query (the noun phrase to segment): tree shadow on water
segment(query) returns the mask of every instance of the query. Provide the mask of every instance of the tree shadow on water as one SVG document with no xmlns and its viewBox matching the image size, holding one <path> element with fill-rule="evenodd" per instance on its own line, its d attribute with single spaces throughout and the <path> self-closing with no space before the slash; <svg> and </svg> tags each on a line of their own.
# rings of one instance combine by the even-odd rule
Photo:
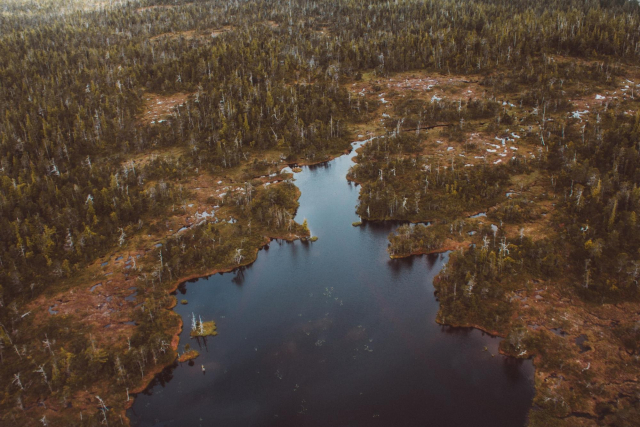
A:
<svg viewBox="0 0 640 427">
<path fill-rule="evenodd" d="M 157 374 L 144 391 L 140 393 L 149 396 L 153 395 L 153 390 L 156 386 L 160 385 L 162 388 L 173 379 L 173 372 L 179 365 L 177 361 L 171 365 L 167 367 Z"/>
<path fill-rule="evenodd" d="M 394 277 L 398 276 L 404 271 L 412 269 L 415 261 L 416 257 L 412 256 L 411 257 L 396 259 L 388 259 L 387 263 Z"/>
<path fill-rule="evenodd" d="M 201 337 L 197 336 L 195 338 L 199 347 L 200 350 L 202 350 L 203 346 L 205 350 L 208 354 L 207 338 L 205 335 L 205 337 Z"/>
<path fill-rule="evenodd" d="M 235 270 L 235 274 L 233 278 L 232 277 L 231 282 L 239 286 L 242 286 L 245 280 L 245 271 L 248 267 L 239 267 L 239 268 Z"/>
</svg>

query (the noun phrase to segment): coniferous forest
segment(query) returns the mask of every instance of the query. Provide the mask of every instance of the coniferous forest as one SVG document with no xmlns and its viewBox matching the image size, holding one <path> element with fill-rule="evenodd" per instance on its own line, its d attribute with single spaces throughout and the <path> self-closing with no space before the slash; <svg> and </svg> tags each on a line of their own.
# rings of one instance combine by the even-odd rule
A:
<svg viewBox="0 0 640 427">
<path fill-rule="evenodd" d="M 321 163 L 350 151 L 352 141 L 370 139 L 358 152 L 347 178 L 360 186 L 359 204 L 353 208 L 364 221 L 400 220 L 406 222 L 388 236 L 391 258 L 450 251 L 450 261 L 434 283 L 440 306 L 437 321 L 443 325 L 472 326 L 502 337 L 501 353 L 534 360 L 536 393 L 529 417 L 530 425 L 638 425 L 640 414 L 640 180 L 640 4 L 626 0 L 467 0 L 165 1 L 5 0 L 0 6 L 0 425 L 90 425 L 128 423 L 125 413 L 132 398 L 179 355 L 174 337 L 183 325 L 170 309 L 179 302 L 170 294 L 183 279 L 247 266 L 270 239 L 313 239 L 307 225 L 294 222 L 300 192 L 286 167 Z"/>
</svg>

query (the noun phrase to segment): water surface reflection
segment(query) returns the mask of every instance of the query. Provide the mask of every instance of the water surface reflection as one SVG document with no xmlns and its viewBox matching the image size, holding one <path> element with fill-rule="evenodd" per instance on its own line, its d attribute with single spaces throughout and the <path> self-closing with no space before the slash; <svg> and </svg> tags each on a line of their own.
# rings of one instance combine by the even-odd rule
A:
<svg viewBox="0 0 640 427">
<path fill-rule="evenodd" d="M 365 222 L 361 227 L 353 227 L 358 188 L 344 179 L 351 162 L 347 155 L 328 163 L 306 168 L 295 176 L 302 193 L 297 221 L 307 218 L 313 234 L 320 238 L 313 244 L 273 242 L 260 253 L 255 264 L 231 274 L 210 276 L 178 288 L 190 303 L 174 308 L 187 321 L 191 312 L 217 322 L 219 335 L 204 342 L 195 366 L 176 365 L 165 370 L 145 393 L 138 396 L 130 414 L 133 425 L 142 426 L 522 426 L 533 397 L 532 364 L 496 355 L 499 340 L 476 330 L 441 327 L 434 320 L 439 306 L 433 294 L 432 280 L 448 259 L 448 254 L 415 257 L 401 260 L 390 260 L 386 252 L 387 236 L 398 224 Z M 199 347 L 183 330 L 180 343 Z M 207 367 L 204 376 L 199 365 Z"/>
</svg>

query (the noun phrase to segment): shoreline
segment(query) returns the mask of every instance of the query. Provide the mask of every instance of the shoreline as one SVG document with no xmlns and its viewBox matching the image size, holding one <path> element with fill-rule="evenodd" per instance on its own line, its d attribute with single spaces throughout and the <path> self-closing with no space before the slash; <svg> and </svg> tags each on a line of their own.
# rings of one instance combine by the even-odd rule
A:
<svg viewBox="0 0 640 427">
<path fill-rule="evenodd" d="M 175 354 L 171 362 L 166 364 L 156 364 L 144 377 L 140 385 L 130 392 L 130 400 L 125 401 L 124 410 L 122 416 L 126 426 L 131 426 L 131 421 L 125 413 L 133 406 L 137 394 L 144 392 L 151 384 L 158 374 L 175 363 L 178 357 L 177 351 L 183 326 L 182 317 L 173 310 L 177 305 L 177 300 L 175 297 L 174 300 L 169 306 L 165 307 L 172 315 L 178 317 L 178 326 L 165 332 L 172 332 L 171 351 Z M 175 280 L 172 285 L 167 288 L 166 292 L 170 295 L 176 291 L 182 284 L 190 281 L 212 276 L 219 273 L 226 273 L 231 272 L 239 268 L 246 267 L 254 263 L 257 259 L 259 251 L 265 248 L 272 240 L 284 240 L 288 242 L 292 242 L 299 240 L 302 242 L 308 242 L 311 236 L 301 236 L 290 233 L 288 234 L 264 236 L 264 240 L 262 245 L 254 249 L 252 257 L 246 259 L 246 261 L 236 266 L 223 268 L 216 268 L 188 275 Z M 324 160 L 314 162 L 290 163 L 285 163 L 285 167 L 289 167 L 312 166 L 329 162 L 353 152 L 353 148 L 350 145 L 349 149 L 345 149 L 342 154 L 329 156 L 329 158 Z M 298 200 L 301 195 L 300 189 L 296 186 Z"/>
<path fill-rule="evenodd" d="M 194 273 L 178 279 L 167 289 L 168 294 L 175 292 L 183 283 L 208 277 L 220 273 L 232 272 L 240 268 L 249 266 L 257 260 L 259 251 L 265 248 L 272 240 L 284 240 L 291 243 L 297 240 L 308 243 L 311 236 L 300 236 L 291 234 L 265 236 L 263 245 L 254 249 L 252 257 L 241 264 L 231 267 L 210 269 L 199 273 Z M 123 418 L 127 426 L 131 426 L 131 421 L 125 412 L 133 406 L 137 394 L 144 392 L 151 384 L 158 374 L 175 363 L 178 358 L 177 350 L 183 328 L 182 317 L 173 310 L 177 304 L 175 297 L 173 303 L 166 307 L 173 315 L 178 317 L 178 326 L 174 331 L 171 342 L 171 348 L 175 356 L 170 363 L 156 365 L 145 377 L 139 387 L 129 392 L 132 396 L 130 400 L 125 403 Z M 390 259 L 401 259 L 413 256 L 436 254 L 457 250 L 469 244 L 468 240 L 463 242 L 455 242 L 440 248 L 428 251 L 420 250 L 404 255 L 390 255 Z M 479 330 L 493 337 L 505 338 L 504 334 L 489 329 L 476 324 L 454 324 L 443 322 L 436 313 L 435 322 L 440 325 L 455 328 L 471 328 Z M 344 155 L 349 155 L 355 151 L 351 147 L 342 154 L 331 156 L 326 160 L 298 163 L 285 163 L 285 167 L 292 167 L 313 166 L 328 163 Z M 398 222 L 416 224 L 429 224 L 435 221 L 421 221 L 399 220 L 387 218 L 383 219 L 364 219 L 364 221 L 375 222 Z M 499 346 L 499 354 L 521 360 L 535 357 L 533 355 L 526 358 L 522 358 L 506 353 Z M 348 182 L 352 182 L 358 185 L 363 184 L 347 175 L 345 177 Z M 296 185 L 298 200 L 301 195 L 300 189 Z M 355 155 L 351 160 L 356 164 Z M 367 142 L 365 141 L 353 141 L 357 142 Z"/>
<path fill-rule="evenodd" d="M 408 254 L 399 255 L 391 254 L 388 256 L 392 259 L 399 259 L 408 258 L 414 256 L 426 255 L 442 253 L 457 250 L 471 243 L 464 241 L 457 244 L 453 244 L 453 243 L 440 248 L 428 251 L 422 250 L 414 251 Z"/>
<path fill-rule="evenodd" d="M 177 299 L 173 298 L 173 303 L 164 308 L 169 311 L 171 316 L 177 316 L 178 320 L 178 325 L 168 331 L 172 336 L 170 348 L 174 355 L 171 361 L 164 364 L 160 363 L 155 365 L 146 373 L 139 386 L 129 392 L 131 400 L 125 401 L 122 418 L 126 426 L 130 426 L 131 422 L 126 413 L 133 405 L 137 394 L 144 392 L 151 384 L 158 374 L 175 363 L 178 357 L 177 351 L 180 340 L 180 335 L 183 330 L 184 325 L 181 316 L 173 310 L 177 304 Z M 253 249 L 253 256 L 242 263 L 233 267 L 217 268 L 198 273 L 194 273 L 180 278 L 174 281 L 172 285 L 166 289 L 167 294 L 171 295 L 184 283 L 194 280 L 205 278 L 216 274 L 232 272 L 240 268 L 249 266 L 256 261 L 259 251 L 265 248 L 272 240 L 284 240 L 288 242 L 305 239 L 308 241 L 308 236 L 288 235 L 276 235 L 264 236 L 264 240 L 262 246 Z"/>
</svg>

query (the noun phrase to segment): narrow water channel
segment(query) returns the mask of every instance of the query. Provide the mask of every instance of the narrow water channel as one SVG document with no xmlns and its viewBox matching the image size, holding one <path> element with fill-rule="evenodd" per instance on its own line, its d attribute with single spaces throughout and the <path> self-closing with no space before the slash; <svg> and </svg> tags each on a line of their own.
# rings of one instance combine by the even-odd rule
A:
<svg viewBox="0 0 640 427">
<path fill-rule="evenodd" d="M 180 287 L 178 299 L 188 299 L 188 305 L 178 305 L 175 309 L 189 326 L 191 313 L 217 321 L 219 336 L 211 337 L 200 347 L 185 328 L 180 337 L 181 349 L 187 342 L 201 352 L 193 367 L 185 363 L 165 370 L 144 394 L 139 394 L 129 414 L 134 426 L 218 426 L 222 427 L 303 426 L 475 426 L 524 426 L 533 395 L 533 368 L 530 361 L 518 361 L 498 355 L 498 340 L 476 330 L 441 327 L 434 322 L 439 305 L 434 296 L 432 281 L 447 260 L 447 254 L 390 261 L 386 250 L 388 233 L 396 226 L 392 224 L 369 224 L 353 228 L 359 188 L 344 179 L 352 163 L 350 154 L 322 165 L 305 168 L 294 176 L 302 194 L 296 221 L 307 219 L 312 233 L 320 238 L 312 244 L 273 241 L 268 249 L 260 251 L 256 262 L 242 271 L 198 279 Z"/>
</svg>

